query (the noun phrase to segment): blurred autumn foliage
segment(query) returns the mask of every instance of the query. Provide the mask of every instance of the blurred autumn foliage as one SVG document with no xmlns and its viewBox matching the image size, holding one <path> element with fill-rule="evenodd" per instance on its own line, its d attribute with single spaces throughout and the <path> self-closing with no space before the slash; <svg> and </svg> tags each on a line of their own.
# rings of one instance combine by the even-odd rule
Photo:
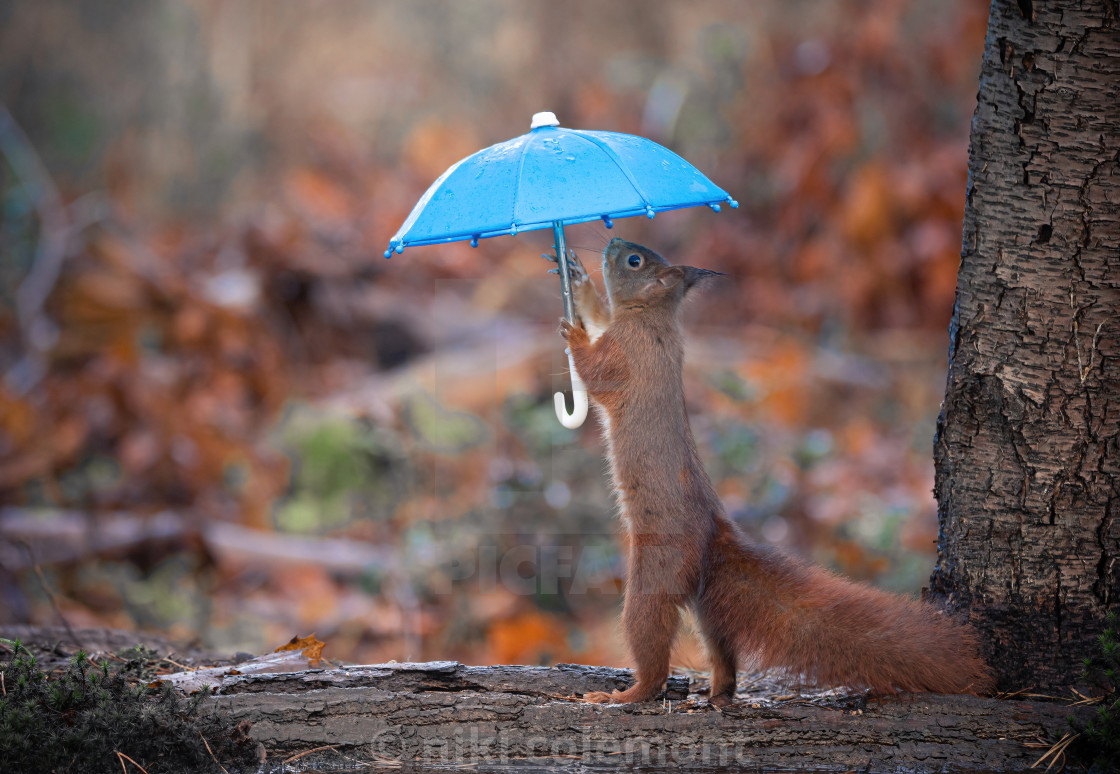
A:
<svg viewBox="0 0 1120 774">
<path fill-rule="evenodd" d="M 459 157 L 526 131 L 531 113 L 550 108 L 566 126 L 638 133 L 677 150 L 742 202 L 739 211 L 687 211 L 569 230 L 589 266 L 613 233 L 652 246 L 671 259 L 728 273 L 687 310 L 689 407 L 704 456 L 728 508 L 751 535 L 890 588 L 916 593 L 929 575 L 936 533 L 930 453 L 958 260 L 970 124 L 987 4 L 899 0 L 557 3 L 166 0 L 0 1 L 0 156 L 0 620 L 155 628 L 220 649 L 265 652 L 298 631 L 316 631 L 332 660 L 455 658 L 475 663 L 626 662 L 614 624 L 623 574 L 597 426 L 566 432 L 553 418 L 550 394 L 567 379 L 558 336 L 559 291 L 539 256 L 551 243 L 544 231 L 468 245 L 414 248 L 388 262 L 380 254 L 426 185 Z M 700 664 L 686 641 L 679 661 Z"/>
</svg>

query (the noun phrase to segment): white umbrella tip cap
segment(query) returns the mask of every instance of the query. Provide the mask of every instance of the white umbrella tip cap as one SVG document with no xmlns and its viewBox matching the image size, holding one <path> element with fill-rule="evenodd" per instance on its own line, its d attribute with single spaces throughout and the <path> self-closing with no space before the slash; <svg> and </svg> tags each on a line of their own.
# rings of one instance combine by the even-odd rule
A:
<svg viewBox="0 0 1120 774">
<path fill-rule="evenodd" d="M 535 113 L 532 117 L 530 129 L 535 129 L 546 126 L 558 126 L 559 122 L 554 113 L 549 111 Z"/>
</svg>

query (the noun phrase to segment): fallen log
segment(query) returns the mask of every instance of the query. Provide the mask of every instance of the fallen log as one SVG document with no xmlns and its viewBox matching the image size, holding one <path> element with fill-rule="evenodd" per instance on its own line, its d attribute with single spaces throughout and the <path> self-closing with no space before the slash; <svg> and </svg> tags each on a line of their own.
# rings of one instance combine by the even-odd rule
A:
<svg viewBox="0 0 1120 774">
<path fill-rule="evenodd" d="M 704 680 L 674 675 L 663 700 L 635 705 L 592 705 L 578 700 L 581 693 L 626 687 L 632 680 L 629 670 L 565 664 L 550 667 L 504 666 L 478 667 L 443 661 L 316 668 L 241 674 L 238 666 L 164 676 L 187 693 L 207 684 L 215 690 L 209 709 L 252 724 L 250 734 L 267 752 L 267 771 L 349 771 L 356 767 L 467 766 L 477 771 L 532 766 L 545 770 L 574 770 L 586 765 L 696 769 L 725 765 L 755 770 L 897 772 L 1026 771 L 1067 728 L 1067 715 L 1092 713 L 1092 708 L 1067 706 L 1067 702 L 910 694 L 873 699 L 836 691 L 791 694 L 776 674 L 741 678 L 737 703 L 720 711 L 710 706 L 700 692 Z M 90 642 L 123 642 L 131 633 L 82 637 Z M 44 630 L 52 648 L 59 651 L 59 630 Z M 20 627 L 21 637 L 34 639 L 35 629 Z"/>
<path fill-rule="evenodd" d="M 1036 745 L 1065 729 L 1069 708 L 1055 702 L 995 700 L 969 696 L 905 695 L 873 701 L 830 693 L 778 699 L 768 692 L 739 695 L 737 704 L 719 711 L 688 689 L 687 677 L 674 676 L 665 700 L 637 705 L 591 705 L 575 698 L 586 691 L 624 688 L 632 681 L 628 671 L 566 664 L 550 667 L 470 667 L 449 661 L 420 664 L 386 664 L 281 674 L 226 676 L 217 687 L 216 707 L 253 724 L 252 735 L 274 756 L 285 757 L 324 747 L 301 761 L 316 769 L 365 763 L 427 766 L 533 764 L 564 767 L 573 763 L 682 767 L 735 766 L 764 769 L 884 772 L 966 770 L 1025 771 L 1045 751 Z"/>
</svg>

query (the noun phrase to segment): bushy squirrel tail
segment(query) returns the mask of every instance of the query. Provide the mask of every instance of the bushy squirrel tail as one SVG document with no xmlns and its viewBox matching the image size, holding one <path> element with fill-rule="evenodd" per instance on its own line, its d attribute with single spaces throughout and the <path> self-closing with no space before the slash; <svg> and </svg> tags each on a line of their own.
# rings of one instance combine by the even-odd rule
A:
<svg viewBox="0 0 1120 774">
<path fill-rule="evenodd" d="M 708 565 L 719 577 L 707 578 L 701 600 L 701 617 L 709 619 L 710 630 L 720 632 L 757 668 L 783 667 L 820 685 L 845 686 L 871 689 L 875 694 L 900 691 L 982 694 L 994 688 L 990 670 L 979 655 L 978 639 L 972 628 L 954 620 L 933 605 L 874 589 L 764 548 L 744 544 L 735 534 L 723 533 L 712 547 L 723 559 Z"/>
</svg>

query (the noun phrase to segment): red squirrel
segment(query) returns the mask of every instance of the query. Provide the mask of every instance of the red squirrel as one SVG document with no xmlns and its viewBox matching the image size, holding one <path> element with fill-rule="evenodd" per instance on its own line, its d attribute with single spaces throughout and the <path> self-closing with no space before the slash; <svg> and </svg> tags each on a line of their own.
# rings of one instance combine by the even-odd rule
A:
<svg viewBox="0 0 1120 774">
<path fill-rule="evenodd" d="M 751 544 L 727 515 L 700 459 L 686 413 L 682 374 L 683 346 L 678 314 L 683 298 L 698 281 L 717 272 L 669 263 L 650 249 L 615 238 L 603 251 L 603 272 L 609 306 L 600 298 L 578 258 L 570 264 L 577 318 L 574 324 L 562 319 L 560 328 L 603 425 L 612 479 L 627 535 L 628 572 L 622 621 L 627 646 L 636 665 L 636 683 L 625 691 L 587 693 L 585 701 L 621 703 L 650 700 L 662 691 L 670 670 L 670 652 L 684 606 L 693 608 L 711 662 L 710 701 L 716 707 L 728 705 L 734 697 L 737 665 L 743 660 L 760 669 L 783 667 L 820 685 L 859 687 L 880 694 L 902 690 L 944 693 L 980 693 L 992 689 L 991 673 L 978 654 L 977 637 L 970 627 L 952 620 L 934 606 L 858 584 L 764 546 Z"/>
</svg>

